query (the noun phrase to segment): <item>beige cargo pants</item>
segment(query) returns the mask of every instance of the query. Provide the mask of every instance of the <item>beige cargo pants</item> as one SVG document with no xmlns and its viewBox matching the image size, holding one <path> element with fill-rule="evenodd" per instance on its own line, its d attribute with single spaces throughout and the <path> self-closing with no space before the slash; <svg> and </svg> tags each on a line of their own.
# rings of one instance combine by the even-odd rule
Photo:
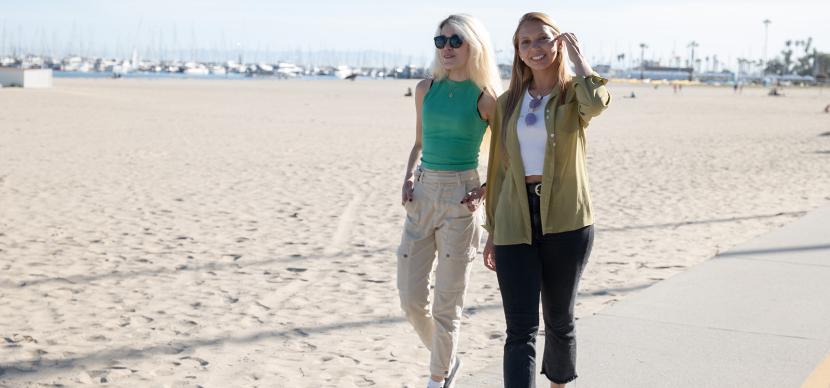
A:
<svg viewBox="0 0 830 388">
<path fill-rule="evenodd" d="M 405 204 L 407 214 L 400 246 L 398 250 L 398 276 L 397 283 L 403 312 L 416 331 L 424 345 L 431 351 L 430 370 L 432 375 L 447 376 L 451 365 L 455 362 L 464 297 L 470 272 L 470 266 L 478 251 L 481 233 L 480 221 L 481 208 L 473 213 L 460 203 L 465 194 L 480 185 L 478 174 L 475 169 L 463 171 L 437 171 L 420 168 L 415 173 L 413 200 Z M 434 293 L 430 307 L 430 278 L 437 253 L 438 258 L 434 273 Z"/>
</svg>

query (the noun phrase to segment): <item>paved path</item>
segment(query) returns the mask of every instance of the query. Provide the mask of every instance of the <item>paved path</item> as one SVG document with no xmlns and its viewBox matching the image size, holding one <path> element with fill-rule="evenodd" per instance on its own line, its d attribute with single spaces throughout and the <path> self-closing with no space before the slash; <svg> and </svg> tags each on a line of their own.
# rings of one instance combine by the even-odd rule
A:
<svg viewBox="0 0 830 388">
<path fill-rule="evenodd" d="M 812 212 L 792 224 L 739 246 L 625 299 L 593 316 L 577 321 L 579 344 L 578 379 L 567 387 L 580 388 L 763 387 L 830 388 L 830 206 Z M 458 382 L 457 388 L 502 387 L 501 364 L 485 368 L 485 372 Z M 544 376 L 537 375 L 537 387 L 548 387 Z"/>
</svg>

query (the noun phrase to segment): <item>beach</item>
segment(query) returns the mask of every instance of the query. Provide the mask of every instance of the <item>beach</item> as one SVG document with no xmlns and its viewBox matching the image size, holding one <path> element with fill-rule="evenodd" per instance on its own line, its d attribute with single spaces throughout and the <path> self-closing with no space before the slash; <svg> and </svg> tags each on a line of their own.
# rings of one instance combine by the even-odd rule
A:
<svg viewBox="0 0 830 388">
<path fill-rule="evenodd" d="M 414 138 L 414 100 L 403 93 L 418 80 L 296 81 L 245 80 L 57 79 L 52 89 L 0 88 L 0 338 L 0 386 L 19 387 L 97 385 L 157 387 L 421 387 L 426 382 L 428 353 L 400 312 L 396 286 L 396 250 L 405 214 L 399 196 L 405 163 Z M 746 87 L 741 95 L 726 87 L 686 87 L 677 95 L 670 87 L 611 83 L 612 103 L 588 128 L 589 168 L 596 236 L 577 302 L 576 315 L 582 318 L 730 248 L 788 223 L 830 201 L 830 116 L 822 111 L 830 101 L 830 91 L 813 88 L 784 88 L 785 97 L 767 97 L 767 89 Z M 484 267 L 479 256 L 473 266 L 459 349 L 465 365 L 458 382 L 501 359 L 505 328 L 495 274 Z"/>
</svg>

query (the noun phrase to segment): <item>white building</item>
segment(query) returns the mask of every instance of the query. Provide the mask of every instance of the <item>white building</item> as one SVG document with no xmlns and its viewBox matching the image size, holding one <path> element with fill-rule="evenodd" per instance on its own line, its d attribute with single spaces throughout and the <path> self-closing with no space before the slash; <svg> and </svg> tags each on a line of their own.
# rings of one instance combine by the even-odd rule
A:
<svg viewBox="0 0 830 388">
<path fill-rule="evenodd" d="M 25 69 L 0 67 L 0 84 L 4 87 L 8 87 L 12 86 L 28 88 L 50 88 L 53 84 L 53 75 L 51 69 Z"/>
</svg>

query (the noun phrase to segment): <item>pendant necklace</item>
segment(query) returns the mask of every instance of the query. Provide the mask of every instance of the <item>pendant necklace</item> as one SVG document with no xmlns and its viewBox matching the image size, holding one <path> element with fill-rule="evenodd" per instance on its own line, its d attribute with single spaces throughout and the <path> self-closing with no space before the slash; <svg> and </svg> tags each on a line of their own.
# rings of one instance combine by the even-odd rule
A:
<svg viewBox="0 0 830 388">
<path fill-rule="evenodd" d="M 528 87 L 528 93 L 531 98 L 529 105 L 531 112 L 527 113 L 525 117 L 525 123 L 529 126 L 533 126 L 537 122 L 537 118 L 535 112 L 540 107 L 544 97 L 548 95 L 552 89 L 552 88 L 545 94 L 540 93 L 538 97 L 534 97 L 531 91 Z"/>
</svg>

